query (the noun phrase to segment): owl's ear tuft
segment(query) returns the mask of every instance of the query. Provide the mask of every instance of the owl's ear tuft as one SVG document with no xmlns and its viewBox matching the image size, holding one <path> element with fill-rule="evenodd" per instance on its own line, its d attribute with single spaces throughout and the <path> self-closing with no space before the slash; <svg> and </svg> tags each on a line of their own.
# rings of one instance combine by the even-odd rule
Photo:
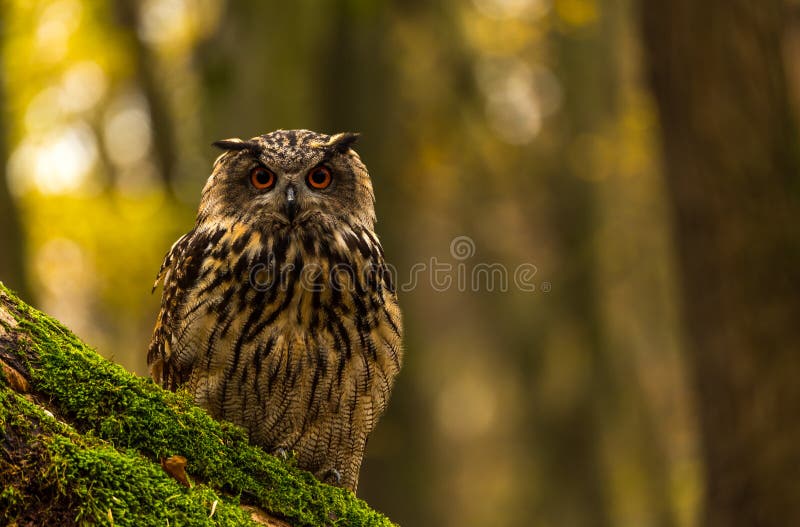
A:
<svg viewBox="0 0 800 527">
<path fill-rule="evenodd" d="M 258 146 L 252 142 L 248 141 L 244 141 L 238 138 L 231 138 L 229 139 L 225 139 L 213 142 L 212 146 L 228 151 L 232 150 L 236 151 L 243 150 L 252 150 Z"/>
<path fill-rule="evenodd" d="M 329 147 L 340 153 L 344 153 L 348 151 L 361 134 L 352 132 L 344 132 L 332 136 L 328 144 Z"/>
</svg>

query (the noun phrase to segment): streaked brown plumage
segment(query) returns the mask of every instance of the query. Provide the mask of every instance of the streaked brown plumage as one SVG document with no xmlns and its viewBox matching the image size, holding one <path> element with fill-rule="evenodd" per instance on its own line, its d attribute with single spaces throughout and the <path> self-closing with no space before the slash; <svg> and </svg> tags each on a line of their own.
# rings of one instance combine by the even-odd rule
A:
<svg viewBox="0 0 800 527">
<path fill-rule="evenodd" d="M 372 182 L 358 155 L 350 148 L 355 134 L 324 135 L 304 130 L 277 131 L 248 140 L 225 140 L 215 144 L 224 149 L 203 191 L 196 226 L 175 243 L 167 255 L 157 279 L 164 282 L 162 305 L 147 355 L 152 377 L 168 389 L 186 388 L 215 418 L 231 421 L 247 429 L 252 442 L 272 451 L 295 451 L 299 466 L 313 472 L 319 479 L 355 490 L 366 441 L 383 411 L 401 364 L 401 319 L 392 282 L 375 229 Z"/>
</svg>

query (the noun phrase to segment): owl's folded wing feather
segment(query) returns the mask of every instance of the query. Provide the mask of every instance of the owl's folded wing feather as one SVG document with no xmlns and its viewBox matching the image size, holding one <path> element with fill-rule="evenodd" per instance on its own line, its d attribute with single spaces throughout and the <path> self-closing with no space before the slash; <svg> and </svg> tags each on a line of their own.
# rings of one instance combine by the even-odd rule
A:
<svg viewBox="0 0 800 527">
<path fill-rule="evenodd" d="M 182 329 L 177 326 L 182 317 L 181 311 L 186 301 L 188 294 L 198 281 L 203 261 L 213 248 L 213 243 L 208 234 L 192 230 L 177 240 L 167 254 L 156 279 L 153 290 L 163 281 L 163 289 L 161 307 L 148 351 L 147 359 L 151 375 L 156 382 L 168 389 L 175 389 L 186 381 L 191 373 L 190 367 L 191 361 L 177 361 L 172 345 L 176 342 L 174 336 Z M 180 363 L 186 365 L 182 369 Z"/>
</svg>

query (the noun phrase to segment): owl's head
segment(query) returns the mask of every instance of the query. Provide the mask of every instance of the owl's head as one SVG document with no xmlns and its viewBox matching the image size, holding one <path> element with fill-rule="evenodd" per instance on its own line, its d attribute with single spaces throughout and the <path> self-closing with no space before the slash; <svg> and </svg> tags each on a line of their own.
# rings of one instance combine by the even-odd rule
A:
<svg viewBox="0 0 800 527">
<path fill-rule="evenodd" d="M 374 197 L 370 178 L 365 166 L 351 146 L 359 135 L 352 133 L 322 134 L 306 130 L 279 130 L 249 140 L 231 139 L 218 141 L 213 144 L 226 151 L 216 159 L 212 173 L 202 192 L 198 221 L 231 218 L 266 228 L 301 228 L 305 225 L 323 222 L 343 222 L 348 225 L 365 227 L 371 230 L 375 222 Z"/>
</svg>

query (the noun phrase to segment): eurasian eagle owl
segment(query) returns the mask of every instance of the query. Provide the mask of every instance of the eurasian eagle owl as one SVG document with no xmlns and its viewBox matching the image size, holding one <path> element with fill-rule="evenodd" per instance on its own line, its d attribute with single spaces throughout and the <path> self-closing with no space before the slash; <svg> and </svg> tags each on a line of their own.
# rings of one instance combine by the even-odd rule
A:
<svg viewBox="0 0 800 527">
<path fill-rule="evenodd" d="M 147 356 L 152 378 L 168 389 L 184 388 L 215 417 L 244 426 L 252 442 L 274 452 L 295 451 L 299 466 L 314 473 L 319 479 L 355 490 L 367 438 L 384 410 L 402 360 L 401 317 L 392 280 L 375 230 L 374 194 L 367 169 L 351 146 L 358 135 L 346 133 L 327 135 L 304 130 L 281 130 L 247 140 L 233 139 L 214 143 L 223 149 L 204 188 L 194 228 L 176 242 L 167 255 L 156 280 L 164 283 L 161 308 Z"/>
</svg>

